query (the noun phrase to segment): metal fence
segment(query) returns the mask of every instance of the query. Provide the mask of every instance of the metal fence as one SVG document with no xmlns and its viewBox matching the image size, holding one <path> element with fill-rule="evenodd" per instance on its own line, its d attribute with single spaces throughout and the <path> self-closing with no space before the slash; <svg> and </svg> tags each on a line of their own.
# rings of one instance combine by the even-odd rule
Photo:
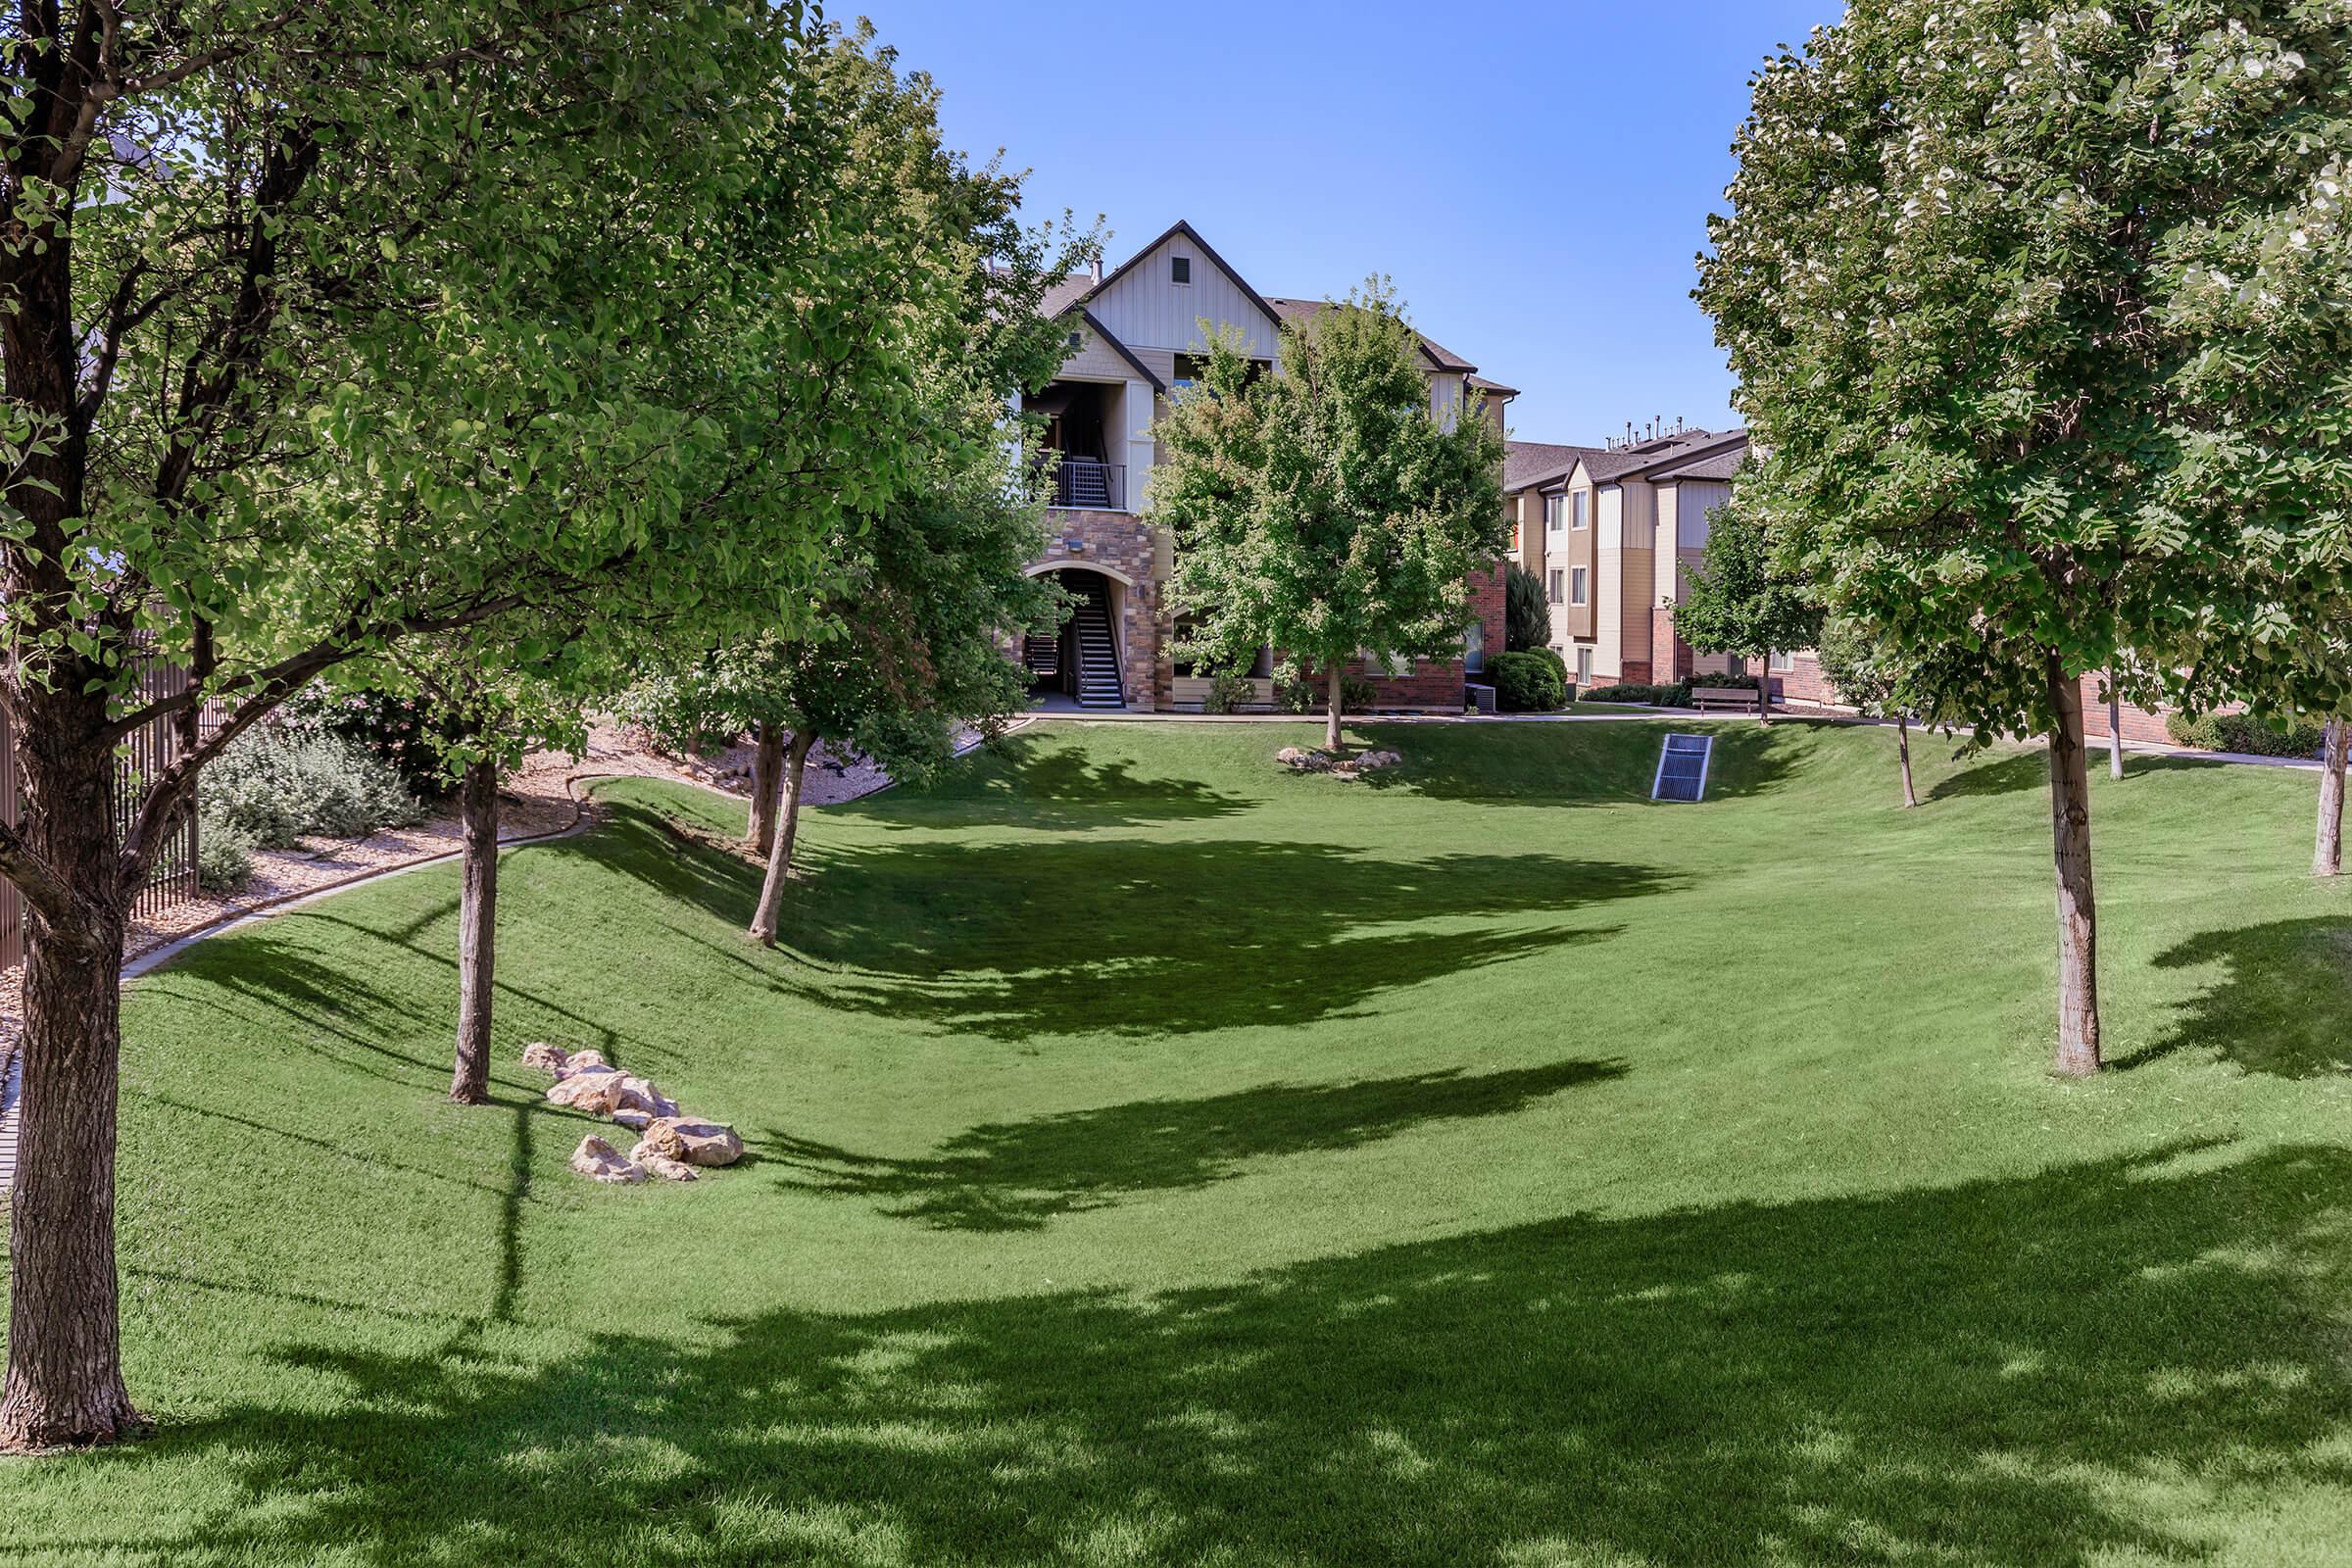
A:
<svg viewBox="0 0 2352 1568">
<path fill-rule="evenodd" d="M 126 837 L 147 784 L 179 757 L 179 738 L 170 717 L 145 724 L 127 739 L 118 760 L 118 783 L 114 808 L 116 840 Z M 164 839 L 147 881 L 131 906 L 134 917 L 149 916 L 194 896 L 198 889 L 196 817 L 192 803 Z M 24 960 L 24 905 L 16 885 L 0 877 L 0 969 L 17 966 Z M 186 690 L 186 670 L 160 659 L 144 658 L 137 662 L 137 685 L 127 701 L 140 706 Z M 23 799 L 14 733 L 5 714 L 0 712 L 0 808 L 12 825 L 21 819 Z M 209 732 L 217 715 L 207 712 L 202 729 Z"/>
</svg>

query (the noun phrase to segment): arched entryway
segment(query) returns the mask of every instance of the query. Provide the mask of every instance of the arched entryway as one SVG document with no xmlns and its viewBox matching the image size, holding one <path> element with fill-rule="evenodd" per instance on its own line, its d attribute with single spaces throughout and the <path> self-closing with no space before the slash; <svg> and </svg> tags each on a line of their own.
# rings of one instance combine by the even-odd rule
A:
<svg viewBox="0 0 2352 1568">
<path fill-rule="evenodd" d="M 1125 708 L 1128 698 L 1122 673 L 1121 627 L 1125 594 L 1131 586 L 1118 573 L 1101 568 L 1057 563 L 1031 568 L 1030 576 L 1051 576 L 1071 598 L 1072 603 L 1056 630 L 1027 636 L 1023 661 L 1030 672 L 1033 696 L 1047 705 L 1060 702 L 1091 709 Z"/>
</svg>

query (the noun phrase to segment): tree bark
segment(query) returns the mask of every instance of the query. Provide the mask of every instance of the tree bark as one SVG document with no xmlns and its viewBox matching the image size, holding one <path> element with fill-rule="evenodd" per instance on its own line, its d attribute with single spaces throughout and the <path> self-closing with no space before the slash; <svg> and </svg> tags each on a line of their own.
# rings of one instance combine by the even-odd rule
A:
<svg viewBox="0 0 2352 1568">
<path fill-rule="evenodd" d="M 2107 701 L 2106 713 L 2110 743 L 2110 771 L 2112 779 L 2121 780 L 2125 777 L 2125 767 L 2122 732 L 2122 707 L 2112 671 L 2107 678 Z"/>
<path fill-rule="evenodd" d="M 2067 677 L 2060 660 L 2053 654 L 2047 663 L 2047 688 L 2056 721 L 2049 736 L 2049 764 L 2056 878 L 2059 948 L 2059 1029 L 2054 1070 L 2062 1076 L 2090 1076 L 2101 1067 L 2100 1022 L 2097 992 L 2096 922 L 2083 717 L 2080 683 Z"/>
<path fill-rule="evenodd" d="M 1770 687 L 1771 677 L 1771 650 L 1767 649 L 1759 661 L 1758 673 L 1758 711 L 1760 724 L 1769 727 L 1771 701 Z"/>
<path fill-rule="evenodd" d="M 2342 826 L 2348 751 L 2352 751 L 2352 724 L 2341 716 L 2331 719 L 2326 728 L 2313 875 L 2320 877 L 2335 877 L 2342 873 Z"/>
<path fill-rule="evenodd" d="M 1325 748 L 1329 753 L 1338 754 L 1343 746 L 1345 664 L 1341 662 L 1335 662 L 1327 675 L 1327 724 Z"/>
<path fill-rule="evenodd" d="M 24 835 L 50 874 L 76 898 L 70 916 L 27 907 L 20 1139 L 10 1216 L 11 1283 L 7 1370 L 0 1396 L 0 1448 L 19 1451 L 114 1442 L 144 1426 L 122 1378 L 115 1239 L 115 1161 L 120 1062 L 120 989 L 128 900 L 114 839 L 116 761 L 101 737 L 104 701 L 61 689 L 35 702 L 19 743 L 25 792 Z"/>
<path fill-rule="evenodd" d="M 1916 808 L 1919 804 L 1916 792 L 1914 772 L 1909 742 L 1907 713 L 1898 712 L 1898 750 L 1904 808 Z"/>
<path fill-rule="evenodd" d="M 770 949 L 776 945 L 784 889 L 788 878 L 797 835 L 797 824 L 806 761 L 813 743 L 813 736 L 805 725 L 794 733 L 786 750 L 777 811 L 777 828 L 750 936 Z"/>
<path fill-rule="evenodd" d="M 776 829 L 777 793 L 780 787 L 784 754 L 784 735 L 780 726 L 768 720 L 759 720 L 754 727 L 756 746 L 750 785 L 752 805 L 748 843 L 761 857 L 772 853 Z"/>
<path fill-rule="evenodd" d="M 498 764 L 487 759 L 468 765 L 463 777 L 460 802 L 463 836 L 463 858 L 459 943 L 460 1005 L 455 1061 L 450 1098 L 463 1105 L 487 1102 L 492 1035 L 499 828 Z"/>
</svg>

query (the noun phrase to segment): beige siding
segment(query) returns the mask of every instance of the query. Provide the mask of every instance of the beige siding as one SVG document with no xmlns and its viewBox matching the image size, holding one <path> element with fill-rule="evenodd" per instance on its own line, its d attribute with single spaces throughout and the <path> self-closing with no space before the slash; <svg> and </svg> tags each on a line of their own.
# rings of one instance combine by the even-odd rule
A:
<svg viewBox="0 0 2352 1568">
<path fill-rule="evenodd" d="M 1098 334 L 1080 324 L 1071 328 L 1080 332 L 1083 346 L 1066 357 L 1060 372 L 1061 378 L 1075 380 L 1123 381 L 1135 373 L 1131 365 Z"/>
<path fill-rule="evenodd" d="M 1592 604 L 1595 648 L 1594 674 L 1612 682 L 1621 676 L 1624 616 L 1622 585 L 1626 563 L 1623 489 L 1613 486 L 1597 491 L 1594 500 L 1594 562 Z"/>
<path fill-rule="evenodd" d="M 1175 352 L 1197 352 L 1205 346 L 1198 323 L 1204 318 L 1214 325 L 1231 325 L 1242 330 L 1250 357 L 1271 359 L 1276 353 L 1278 327 L 1237 280 L 1209 260 L 1187 234 L 1178 233 L 1163 242 L 1089 304 L 1089 309 L 1118 340 L 1139 351 L 1147 347 Z M 1191 257 L 1191 283 L 1177 286 L 1170 279 L 1172 257 Z"/>
</svg>

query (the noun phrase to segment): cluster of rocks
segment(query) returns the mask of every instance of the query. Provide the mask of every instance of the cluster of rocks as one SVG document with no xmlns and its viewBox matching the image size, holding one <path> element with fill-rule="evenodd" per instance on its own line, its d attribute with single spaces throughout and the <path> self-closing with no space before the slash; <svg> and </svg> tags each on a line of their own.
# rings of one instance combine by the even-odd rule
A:
<svg viewBox="0 0 2352 1568">
<path fill-rule="evenodd" d="M 1389 750 L 1372 750 L 1352 757 L 1320 749 L 1285 747 L 1276 754 L 1277 761 L 1295 771 L 1326 773 L 1342 779 L 1353 779 L 1366 772 L 1394 766 L 1402 761 L 1401 754 Z"/>
<path fill-rule="evenodd" d="M 549 1102 L 607 1117 L 639 1135 L 625 1156 L 607 1139 L 592 1134 L 583 1138 L 569 1160 L 573 1171 L 606 1184 L 632 1184 L 657 1176 L 675 1181 L 696 1181 L 699 1168 L 724 1167 L 740 1158 L 744 1145 L 731 1127 L 687 1114 L 648 1080 L 623 1073 L 593 1049 L 570 1053 L 545 1042 L 534 1042 L 522 1050 L 522 1064 L 551 1073 L 557 1081 L 548 1092 Z"/>
</svg>

